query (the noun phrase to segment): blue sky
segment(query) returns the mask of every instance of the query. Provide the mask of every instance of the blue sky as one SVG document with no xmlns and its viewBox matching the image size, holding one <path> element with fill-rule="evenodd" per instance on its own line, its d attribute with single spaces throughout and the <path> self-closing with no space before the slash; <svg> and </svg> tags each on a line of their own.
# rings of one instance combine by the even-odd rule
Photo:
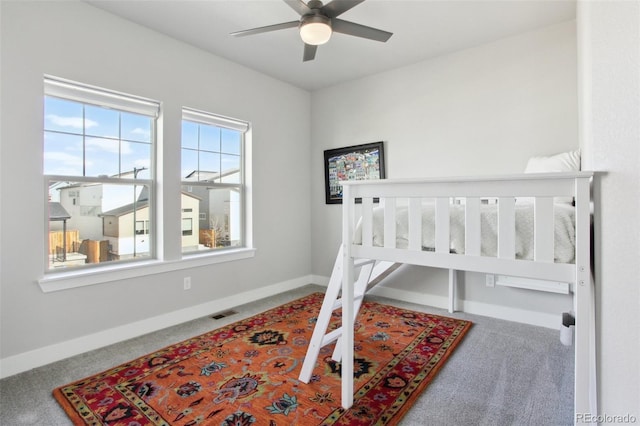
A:
<svg viewBox="0 0 640 426">
<path fill-rule="evenodd" d="M 151 140 L 152 118 L 88 105 L 84 107 L 81 103 L 49 97 L 45 97 L 44 127 L 45 131 L 44 148 L 44 174 L 80 176 L 94 176 L 105 175 L 110 176 L 132 171 L 134 167 L 150 169 L 151 161 Z M 141 178 L 149 178 L 148 170 L 137 176 Z M 83 161 L 86 169 L 83 175 Z"/>
<path fill-rule="evenodd" d="M 196 170 L 211 172 L 227 171 L 240 168 L 241 140 L 241 133 L 237 131 L 183 120 L 182 127 L 182 138 L 181 142 L 182 150 L 182 176 L 184 177 Z"/>
<path fill-rule="evenodd" d="M 44 173 L 51 175 L 82 176 L 112 176 L 122 173 L 130 172 L 135 168 L 148 168 L 137 176 L 148 179 L 152 156 L 151 133 L 153 120 L 149 117 L 104 108 L 52 97 L 45 97 L 44 127 L 45 131 L 44 150 Z M 241 133 L 237 131 L 183 120 L 181 141 L 182 173 L 183 178 L 195 170 L 213 172 L 226 171 L 240 168 L 241 143 Z"/>
</svg>

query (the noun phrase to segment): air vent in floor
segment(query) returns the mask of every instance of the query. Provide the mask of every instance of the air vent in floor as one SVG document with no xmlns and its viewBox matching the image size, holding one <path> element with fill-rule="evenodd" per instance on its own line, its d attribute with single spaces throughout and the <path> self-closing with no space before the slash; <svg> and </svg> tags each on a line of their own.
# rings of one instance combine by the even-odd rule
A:
<svg viewBox="0 0 640 426">
<path fill-rule="evenodd" d="M 232 310 L 228 310 L 230 311 L 227 311 L 215 314 L 210 317 L 213 319 L 218 320 L 232 315 L 237 314 L 237 312 Z"/>
</svg>

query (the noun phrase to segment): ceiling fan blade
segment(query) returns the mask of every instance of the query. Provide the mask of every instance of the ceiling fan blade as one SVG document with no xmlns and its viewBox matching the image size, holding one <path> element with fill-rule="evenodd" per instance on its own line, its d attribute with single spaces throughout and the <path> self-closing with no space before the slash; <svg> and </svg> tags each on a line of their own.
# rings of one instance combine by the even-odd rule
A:
<svg viewBox="0 0 640 426">
<path fill-rule="evenodd" d="M 338 16 L 356 6 L 365 0 L 339 0 L 341 1 L 334 0 L 322 7 L 321 10 L 325 15 L 331 18 L 334 18 Z"/>
<path fill-rule="evenodd" d="M 307 44 L 305 43 L 304 51 L 303 56 L 303 62 L 314 60 L 318 45 L 313 45 Z"/>
<path fill-rule="evenodd" d="M 285 4 L 286 3 L 293 9 L 301 16 L 307 14 L 312 13 L 311 9 L 301 0 L 284 0 Z"/>
<path fill-rule="evenodd" d="M 389 32 L 370 27 L 339 19 L 332 19 L 332 30 L 335 32 L 358 37 L 369 39 L 382 42 L 385 42 L 394 34 Z"/>
<path fill-rule="evenodd" d="M 261 27 L 245 30 L 234 32 L 229 35 L 235 36 L 244 36 L 258 34 L 278 30 L 291 28 L 299 26 L 299 21 L 292 21 L 278 24 Z"/>
</svg>

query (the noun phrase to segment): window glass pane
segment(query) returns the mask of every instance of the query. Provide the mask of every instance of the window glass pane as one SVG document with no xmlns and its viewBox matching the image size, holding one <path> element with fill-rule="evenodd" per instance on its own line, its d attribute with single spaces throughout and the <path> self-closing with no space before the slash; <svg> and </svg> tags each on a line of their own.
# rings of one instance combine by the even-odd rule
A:
<svg viewBox="0 0 640 426">
<path fill-rule="evenodd" d="M 144 171 L 137 178 L 151 179 L 151 175 L 149 171 L 152 159 L 151 142 L 153 119 L 148 117 L 45 96 L 44 169 L 44 173 L 71 176 L 104 176 L 115 177 L 123 173 L 123 177 L 132 177 L 134 168 Z M 126 140 L 121 139 L 122 134 Z"/>
<path fill-rule="evenodd" d="M 183 186 L 181 194 L 181 209 L 182 231 L 182 247 L 183 251 L 198 251 L 207 247 L 200 244 L 201 224 L 199 220 L 199 216 L 200 209 L 204 207 L 202 200 L 198 195 L 206 193 L 206 188 L 194 186 Z M 188 222 L 190 225 L 190 233 L 185 233 L 185 227 Z"/>
<path fill-rule="evenodd" d="M 229 154 L 241 155 L 241 140 L 242 134 L 238 131 L 227 129 L 222 129 L 222 135 L 221 133 L 222 141 L 222 147 L 221 152 Z"/>
<path fill-rule="evenodd" d="M 85 138 L 85 176 L 109 176 L 113 177 L 118 175 L 120 171 L 120 144 L 119 140 L 100 138 Z"/>
<path fill-rule="evenodd" d="M 213 181 L 219 179 L 220 163 L 220 154 L 201 151 L 199 157 L 199 164 L 200 172 L 199 181 Z"/>
<path fill-rule="evenodd" d="M 144 231 L 144 225 L 154 220 L 149 211 L 149 187 L 145 185 L 117 185 L 113 184 L 59 181 L 49 181 L 49 205 L 48 266 L 49 270 L 137 258 L 150 258 L 152 236 Z"/>
<path fill-rule="evenodd" d="M 45 132 L 44 137 L 44 173 L 52 175 L 60 175 L 83 176 L 83 159 L 82 136 L 50 132 Z"/>
<path fill-rule="evenodd" d="M 122 149 L 122 177 L 129 178 L 146 179 L 150 179 L 151 175 L 150 171 L 151 153 L 151 145 L 146 143 L 140 143 L 123 141 L 121 145 Z"/>
<path fill-rule="evenodd" d="M 182 173 L 181 175 L 183 180 L 198 180 L 198 151 L 193 150 L 189 149 L 182 149 Z"/>
<path fill-rule="evenodd" d="M 227 155 L 223 154 L 221 157 L 222 165 L 222 182 L 227 183 L 241 183 L 240 177 L 240 156 L 234 155 Z"/>
<path fill-rule="evenodd" d="M 89 105 L 85 105 L 85 131 L 87 135 L 105 137 L 117 138 L 121 137 L 120 132 L 120 114 L 118 111 Z"/>
<path fill-rule="evenodd" d="M 81 103 L 50 97 L 45 97 L 44 128 L 45 130 L 62 132 L 83 133 L 83 106 Z"/>
<path fill-rule="evenodd" d="M 198 124 L 193 122 L 183 120 L 182 124 L 181 147 L 186 148 L 198 149 Z"/>
<path fill-rule="evenodd" d="M 215 188 L 193 185 L 195 186 L 183 186 L 182 201 L 182 209 L 193 209 L 190 213 L 182 213 L 182 218 L 193 218 L 193 235 L 188 237 L 183 235 L 182 245 L 183 253 L 193 252 L 210 249 L 218 249 L 241 246 L 243 238 L 242 229 L 240 195 L 240 188 Z"/>
<path fill-rule="evenodd" d="M 200 125 L 200 142 L 199 149 L 207 151 L 220 152 L 220 130 L 219 128 L 207 125 Z"/>
<path fill-rule="evenodd" d="M 123 112 L 121 115 L 122 138 L 133 141 L 145 142 L 150 143 L 151 139 L 152 125 L 153 121 L 150 117 Z"/>
</svg>

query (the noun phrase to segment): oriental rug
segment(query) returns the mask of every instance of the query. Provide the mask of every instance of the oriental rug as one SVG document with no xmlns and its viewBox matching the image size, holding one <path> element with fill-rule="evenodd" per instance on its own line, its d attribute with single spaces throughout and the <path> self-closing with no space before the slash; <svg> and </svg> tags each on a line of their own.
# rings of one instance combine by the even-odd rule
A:
<svg viewBox="0 0 640 426">
<path fill-rule="evenodd" d="M 173 345 L 95 375 L 55 389 L 53 394 L 75 425 L 137 426 L 142 425 L 238 425 L 392 425 L 397 423 L 420 393 L 436 375 L 471 326 L 467 321 L 407 310 L 365 300 L 358 315 L 355 328 L 354 406 L 347 410 L 341 409 L 340 364 L 331 359 L 333 345 L 322 348 L 309 385 L 299 381 L 298 377 L 324 294 L 316 293 Z M 336 310 L 329 329 L 339 326 L 340 312 Z"/>
</svg>

